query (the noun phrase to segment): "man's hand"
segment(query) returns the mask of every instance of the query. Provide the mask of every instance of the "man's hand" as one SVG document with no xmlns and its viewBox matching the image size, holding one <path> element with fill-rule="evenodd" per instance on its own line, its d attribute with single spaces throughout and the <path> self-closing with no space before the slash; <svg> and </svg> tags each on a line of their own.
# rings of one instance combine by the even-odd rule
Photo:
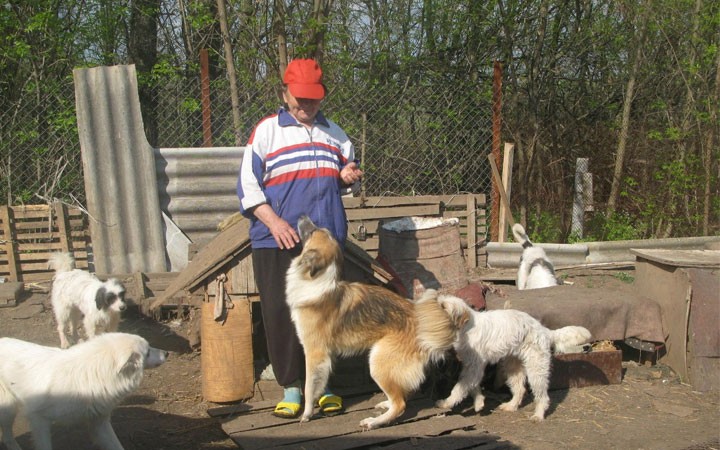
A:
<svg viewBox="0 0 720 450">
<path fill-rule="evenodd" d="M 357 163 L 353 161 L 348 164 L 341 170 L 340 175 L 341 180 L 348 186 L 352 185 L 361 179 L 363 175 L 363 171 L 359 168 Z"/>
<path fill-rule="evenodd" d="M 253 214 L 266 225 L 273 236 L 277 244 L 280 249 L 291 249 L 301 241 L 295 229 L 290 224 L 275 213 L 268 204 L 263 204 L 256 207 Z"/>
</svg>

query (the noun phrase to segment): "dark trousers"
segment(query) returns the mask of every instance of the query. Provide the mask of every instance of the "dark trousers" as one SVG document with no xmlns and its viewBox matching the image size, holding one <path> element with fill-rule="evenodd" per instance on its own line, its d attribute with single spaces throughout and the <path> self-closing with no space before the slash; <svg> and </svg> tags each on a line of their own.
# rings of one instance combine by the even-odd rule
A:
<svg viewBox="0 0 720 450">
<path fill-rule="evenodd" d="M 298 244 L 294 249 L 288 250 L 272 249 L 252 249 L 252 256 L 255 281 L 258 288 L 269 357 L 278 385 L 285 386 L 304 378 L 305 365 L 303 348 L 299 341 L 295 328 L 290 316 L 289 308 L 285 299 L 286 273 L 292 259 L 300 253 L 301 248 Z"/>
</svg>

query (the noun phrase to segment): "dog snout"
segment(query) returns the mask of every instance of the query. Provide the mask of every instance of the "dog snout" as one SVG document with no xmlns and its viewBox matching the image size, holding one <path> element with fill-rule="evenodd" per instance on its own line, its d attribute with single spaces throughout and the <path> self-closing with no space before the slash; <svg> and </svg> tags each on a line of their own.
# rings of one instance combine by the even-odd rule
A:
<svg viewBox="0 0 720 450">
<path fill-rule="evenodd" d="M 127 305 L 125 303 L 121 303 L 119 307 L 120 312 L 121 311 L 125 311 L 127 309 Z"/>
</svg>

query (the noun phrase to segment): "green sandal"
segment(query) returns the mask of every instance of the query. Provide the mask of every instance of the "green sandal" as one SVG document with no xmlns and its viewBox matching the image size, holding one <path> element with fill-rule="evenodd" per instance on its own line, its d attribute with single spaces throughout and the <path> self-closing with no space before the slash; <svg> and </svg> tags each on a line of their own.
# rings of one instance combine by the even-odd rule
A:
<svg viewBox="0 0 720 450">
<path fill-rule="evenodd" d="M 318 405 L 321 413 L 327 416 L 332 416 L 340 413 L 343 409 L 342 398 L 336 395 L 332 394 L 325 394 L 320 397 L 318 401 Z"/>
</svg>

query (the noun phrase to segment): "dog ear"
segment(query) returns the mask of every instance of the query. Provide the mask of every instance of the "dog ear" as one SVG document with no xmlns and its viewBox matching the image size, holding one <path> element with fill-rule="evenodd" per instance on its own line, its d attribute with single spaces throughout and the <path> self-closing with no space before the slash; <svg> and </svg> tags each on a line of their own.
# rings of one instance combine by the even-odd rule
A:
<svg viewBox="0 0 720 450">
<path fill-rule="evenodd" d="M 107 304 L 107 302 L 108 292 L 105 287 L 101 287 L 96 291 L 95 300 L 96 306 L 98 310 L 102 310 Z"/>
<path fill-rule="evenodd" d="M 446 312 L 457 329 L 461 329 L 471 318 L 469 308 L 462 299 L 455 297 L 445 297 L 445 295 L 440 303 L 442 307 Z"/>
<path fill-rule="evenodd" d="M 144 364 L 144 356 L 136 351 L 132 351 L 123 364 L 119 369 L 119 373 L 126 378 L 132 378 L 137 372 L 143 368 Z"/>
<path fill-rule="evenodd" d="M 453 322 L 455 325 L 457 329 L 461 329 L 470 319 L 470 313 L 467 311 L 463 311 L 462 313 L 453 317 Z"/>
<path fill-rule="evenodd" d="M 314 278 L 318 273 L 324 269 L 325 265 L 323 261 L 322 257 L 318 251 L 313 249 L 309 249 L 302 254 L 301 258 L 300 263 L 306 270 L 311 278 Z"/>
</svg>

